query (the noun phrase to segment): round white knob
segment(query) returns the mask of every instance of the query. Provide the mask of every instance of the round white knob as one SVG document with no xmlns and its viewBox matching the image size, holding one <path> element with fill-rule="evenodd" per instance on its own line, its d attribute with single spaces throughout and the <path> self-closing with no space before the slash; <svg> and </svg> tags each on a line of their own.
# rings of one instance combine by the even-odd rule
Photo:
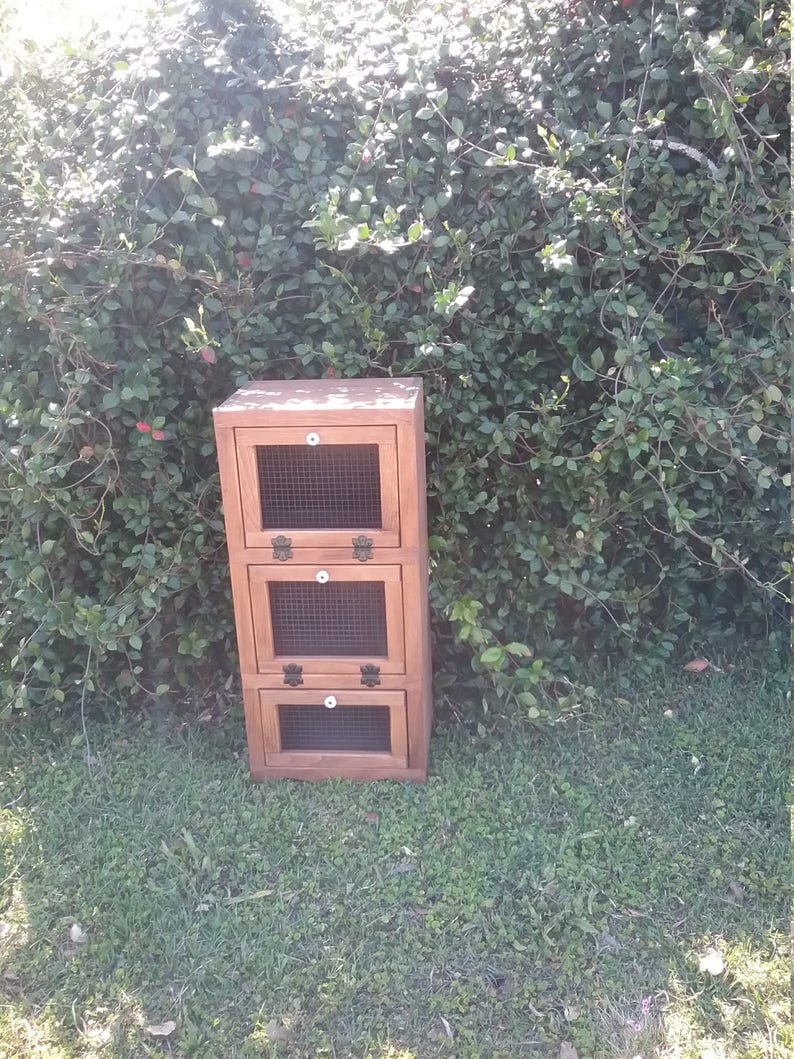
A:
<svg viewBox="0 0 794 1059">
<path fill-rule="evenodd" d="M 330 578 L 328 571 L 324 570 L 320 570 L 315 574 L 315 579 L 318 583 L 323 584 L 327 583 Z"/>
<path fill-rule="evenodd" d="M 311 432 L 306 435 L 306 443 L 310 446 L 317 446 L 320 442 L 320 437 L 318 433 L 314 432 Z"/>
<path fill-rule="evenodd" d="M 329 709 L 334 709 L 337 705 L 337 700 L 335 696 L 329 694 L 324 700 L 324 706 Z"/>
</svg>

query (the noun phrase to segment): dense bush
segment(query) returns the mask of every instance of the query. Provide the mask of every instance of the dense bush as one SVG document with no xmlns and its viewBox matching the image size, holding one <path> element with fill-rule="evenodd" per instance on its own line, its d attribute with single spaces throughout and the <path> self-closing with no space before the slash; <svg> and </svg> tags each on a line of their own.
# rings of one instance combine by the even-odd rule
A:
<svg viewBox="0 0 794 1059">
<path fill-rule="evenodd" d="M 682 636 L 764 635 L 781 612 L 788 422 L 783 391 L 787 288 L 787 6 L 759 0 L 644 0 L 387 6 L 376 21 L 364 2 L 318 4 L 291 30 L 251 3 L 234 0 L 171 10 L 121 43 L 22 59 L 0 86 L 0 120 L 7 137 L 0 165 L 0 341 L 2 701 L 16 706 L 71 701 L 90 689 L 124 696 L 206 684 L 236 667 L 210 409 L 247 378 L 420 374 L 426 379 L 434 623 L 439 685 L 460 684 L 460 654 L 472 660 L 472 688 L 493 687 L 537 717 L 536 685 L 595 656 L 664 657 Z M 515 644 L 530 644 L 536 659 L 523 658 Z"/>
</svg>

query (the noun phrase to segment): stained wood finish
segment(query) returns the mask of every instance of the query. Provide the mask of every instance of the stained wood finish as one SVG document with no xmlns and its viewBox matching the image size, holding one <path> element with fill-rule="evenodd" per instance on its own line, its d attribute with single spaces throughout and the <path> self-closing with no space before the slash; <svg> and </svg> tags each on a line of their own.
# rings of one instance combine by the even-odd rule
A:
<svg viewBox="0 0 794 1059">
<path fill-rule="evenodd" d="M 251 769 L 251 779 L 256 782 L 281 779 L 293 779 L 305 781 L 318 781 L 341 778 L 348 780 L 369 782 L 390 780 L 407 781 L 422 784 L 427 781 L 427 770 L 410 767 L 372 767 L 348 766 L 341 770 L 337 765 L 307 768 L 277 766 Z"/>
<path fill-rule="evenodd" d="M 319 779 L 338 777 L 365 780 L 397 779 L 424 782 L 427 772 L 427 757 L 432 715 L 428 604 L 428 571 L 422 382 L 418 379 L 251 382 L 214 411 L 241 668 L 251 776 L 255 781 L 282 778 Z M 323 530 L 262 529 L 256 446 L 305 444 L 307 432 L 318 432 L 322 444 L 377 444 L 381 489 L 382 527 Z M 326 568 L 332 579 L 357 582 L 382 581 L 386 589 L 387 656 L 378 658 L 274 657 L 267 584 L 314 578 L 318 568 Z M 347 705 L 389 705 L 391 752 L 307 751 L 281 750 L 277 705 L 317 704 L 326 694 L 334 694 Z M 372 540 L 372 558 L 361 561 L 353 555 L 353 538 L 362 535 Z M 361 665 L 379 665 L 379 684 L 372 688 L 361 686 Z M 284 684 L 283 665 L 300 664 L 302 683 L 295 688 Z M 291 556 L 283 559 L 273 552 L 273 537 L 290 537 Z"/>
<path fill-rule="evenodd" d="M 327 427 L 319 421 L 299 428 L 236 428 L 234 438 L 237 459 L 245 543 L 246 548 L 272 548 L 273 536 L 284 535 L 291 538 L 293 548 L 331 547 L 352 549 L 352 537 L 366 534 L 378 548 L 399 546 L 399 492 L 397 480 L 396 430 L 393 426 L 357 426 L 354 432 L 348 427 Z M 320 435 L 320 445 L 376 445 L 378 449 L 380 478 L 381 527 L 354 525 L 344 529 L 295 529 L 287 525 L 263 528 L 256 449 L 261 446 L 307 445 L 306 436 L 313 433 Z"/>
<path fill-rule="evenodd" d="M 421 697 L 423 683 L 420 675 L 401 673 L 379 673 L 379 683 L 371 687 L 362 683 L 360 667 L 354 671 L 330 674 L 326 672 L 318 673 L 307 671 L 301 673 L 301 683 L 295 686 L 286 683 L 282 673 L 261 674 L 254 671 L 242 674 L 242 684 L 243 688 L 258 689 L 269 687 L 284 690 L 284 694 L 311 689 L 322 690 L 328 686 L 329 680 L 333 682 L 334 687 L 361 691 L 365 694 L 375 694 L 381 691 L 403 690 L 409 693 L 414 692 Z"/>
<path fill-rule="evenodd" d="M 291 696 L 274 689 L 266 689 L 259 692 L 265 765 L 298 769 L 337 769 L 336 775 L 341 769 L 392 768 L 404 768 L 408 765 L 405 705 L 405 696 L 403 692 L 379 693 L 372 695 L 328 686 L 320 692 L 300 692 Z M 312 751 L 282 750 L 278 718 L 278 706 L 322 705 L 324 695 L 335 695 L 339 701 L 337 708 L 354 708 L 364 706 L 386 706 L 389 710 L 391 752 Z"/>
<path fill-rule="evenodd" d="M 234 425 L 241 425 L 241 416 L 250 415 L 257 417 L 256 425 L 263 425 L 263 417 L 268 413 L 277 413 L 278 426 L 283 424 L 285 414 L 304 417 L 302 421 L 310 422 L 315 415 L 321 414 L 325 423 L 336 422 L 349 425 L 359 422 L 394 422 L 400 412 L 407 413 L 410 418 L 422 402 L 422 380 L 415 378 L 389 379 L 303 380 L 290 382 L 268 381 L 253 381 L 245 385 L 214 411 L 216 417 L 231 418 Z M 351 420 L 351 412 L 364 412 L 367 420 Z"/>
<path fill-rule="evenodd" d="M 319 566 L 330 564 L 361 564 L 362 569 L 380 563 L 399 565 L 416 563 L 420 561 L 420 549 L 373 547 L 371 559 L 361 560 L 354 556 L 352 538 L 351 536 L 344 547 L 328 547 L 306 548 L 291 546 L 292 555 L 285 559 L 278 559 L 273 553 L 273 547 L 249 549 L 244 547 L 233 549 L 230 543 L 228 549 L 230 561 L 246 565 L 279 565 L 287 569 L 291 567 L 309 564 Z"/>
<path fill-rule="evenodd" d="M 398 566 L 335 566 L 329 564 L 324 572 L 317 567 L 267 566 L 247 568 L 250 586 L 249 593 L 256 661 L 255 668 L 258 673 L 281 673 L 286 664 L 300 664 L 306 673 L 341 673 L 360 672 L 361 665 L 376 664 L 382 673 L 401 673 L 405 671 L 404 622 L 401 577 L 402 568 Z M 387 655 L 365 655 L 330 658 L 326 655 L 276 654 L 268 597 L 268 583 L 290 582 L 315 584 L 317 573 L 326 572 L 332 581 L 360 583 L 382 582 L 384 586 Z"/>
</svg>

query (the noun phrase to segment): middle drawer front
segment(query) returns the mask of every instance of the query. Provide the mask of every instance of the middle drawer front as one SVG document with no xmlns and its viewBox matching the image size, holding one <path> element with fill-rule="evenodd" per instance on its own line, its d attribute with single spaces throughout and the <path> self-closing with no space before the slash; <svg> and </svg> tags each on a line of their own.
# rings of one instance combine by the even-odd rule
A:
<svg viewBox="0 0 794 1059">
<path fill-rule="evenodd" d="M 359 673 L 364 665 L 376 665 L 382 673 L 404 673 L 405 663 L 401 570 L 399 566 L 330 565 L 324 566 L 249 566 L 248 571 L 257 669 L 258 673 L 282 673 L 285 666 L 299 665 L 305 673 Z"/>
</svg>

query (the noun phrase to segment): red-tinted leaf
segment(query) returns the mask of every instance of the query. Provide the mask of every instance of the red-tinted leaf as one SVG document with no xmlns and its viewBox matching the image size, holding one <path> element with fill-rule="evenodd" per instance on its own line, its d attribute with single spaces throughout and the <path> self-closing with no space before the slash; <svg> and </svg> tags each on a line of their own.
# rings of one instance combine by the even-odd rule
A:
<svg viewBox="0 0 794 1059">
<path fill-rule="evenodd" d="M 365 148 L 362 153 L 361 160 L 363 165 L 368 165 L 372 160 L 372 154 L 369 148 Z"/>
<path fill-rule="evenodd" d="M 200 350 L 200 355 L 204 361 L 210 364 L 215 363 L 216 359 L 214 351 L 209 347 L 205 347 Z"/>
<path fill-rule="evenodd" d="M 250 266 L 251 262 L 251 256 L 245 253 L 238 253 L 236 256 L 237 263 L 242 267 L 246 267 Z"/>
<path fill-rule="evenodd" d="M 365 816 L 365 820 L 368 822 L 376 823 L 380 820 L 377 812 L 368 812 Z"/>
<path fill-rule="evenodd" d="M 141 432 L 146 433 L 150 432 L 152 428 L 150 424 L 144 421 L 138 421 L 136 424 L 136 428 Z"/>
<path fill-rule="evenodd" d="M 162 430 L 156 429 L 152 431 L 152 437 L 154 440 L 161 441 L 165 439 L 167 434 Z"/>
<path fill-rule="evenodd" d="M 683 668 L 685 671 L 692 672 L 702 672 L 710 668 L 710 664 L 706 659 L 698 658 L 687 663 Z"/>
</svg>

